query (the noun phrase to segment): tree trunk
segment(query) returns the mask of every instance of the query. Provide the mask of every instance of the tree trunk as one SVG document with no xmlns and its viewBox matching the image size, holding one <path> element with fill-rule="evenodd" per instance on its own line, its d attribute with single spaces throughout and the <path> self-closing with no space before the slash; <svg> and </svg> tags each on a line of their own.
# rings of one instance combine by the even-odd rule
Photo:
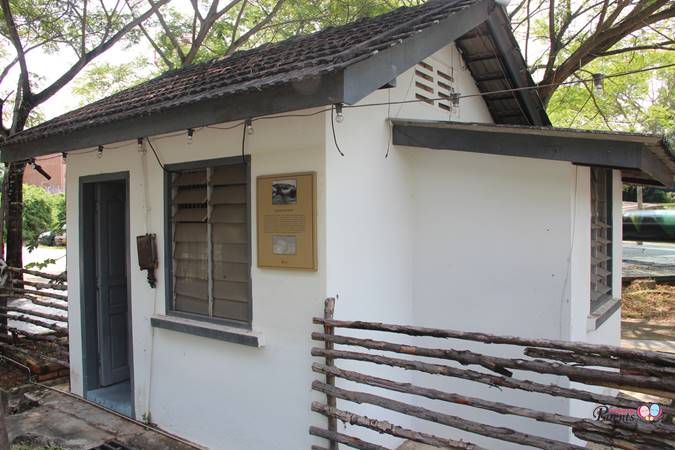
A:
<svg viewBox="0 0 675 450">
<path fill-rule="evenodd" d="M 5 171 L 2 183 L 2 189 L 0 195 L 0 259 L 5 259 L 5 217 L 7 209 L 7 195 L 9 176 L 8 177 L 9 168 L 9 164 L 5 162 Z"/>
<path fill-rule="evenodd" d="M 9 178 L 7 191 L 8 207 L 6 215 L 7 240 L 6 261 L 9 266 L 18 267 L 23 267 L 22 260 L 23 234 L 22 236 L 23 214 L 23 176 L 26 162 L 16 162 L 10 164 L 8 172 L 5 176 Z"/>
<path fill-rule="evenodd" d="M 4 391 L 0 390 L 0 450 L 10 450 L 8 436 L 8 432 L 5 419 L 6 415 L 6 411 L 7 397 Z"/>
<path fill-rule="evenodd" d="M 2 191 L 0 197 L 0 259 L 5 259 L 5 218 L 8 206 L 7 196 L 9 176 L 9 164 L 5 164 L 5 172 L 2 184 Z M 7 331 L 8 322 L 6 318 L 0 318 L 0 335 L 6 333 Z M 7 307 L 7 298 L 0 298 L 0 307 Z"/>
</svg>

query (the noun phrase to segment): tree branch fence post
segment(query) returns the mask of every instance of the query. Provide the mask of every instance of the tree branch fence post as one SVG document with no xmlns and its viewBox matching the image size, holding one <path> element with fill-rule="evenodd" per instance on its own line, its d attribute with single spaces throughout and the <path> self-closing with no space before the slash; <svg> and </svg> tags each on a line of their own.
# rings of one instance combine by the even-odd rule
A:
<svg viewBox="0 0 675 450">
<path fill-rule="evenodd" d="M 335 298 L 330 297 L 325 300 L 324 309 L 324 319 L 331 320 L 334 318 Z M 333 416 L 328 416 L 328 431 L 333 434 L 337 432 L 337 417 Z M 326 403 L 329 407 L 336 408 L 337 404 L 335 396 L 327 393 L 326 396 Z M 335 386 L 335 375 L 327 373 L 325 374 L 326 384 L 331 386 Z M 338 441 L 332 438 L 329 438 L 329 450 L 338 450 Z M 332 325 L 324 324 L 324 333 L 328 335 L 334 335 L 334 328 Z M 329 367 L 334 367 L 334 357 L 326 355 L 325 360 L 325 364 Z M 325 341 L 324 344 L 326 350 L 333 350 L 334 346 L 333 342 Z"/>
</svg>

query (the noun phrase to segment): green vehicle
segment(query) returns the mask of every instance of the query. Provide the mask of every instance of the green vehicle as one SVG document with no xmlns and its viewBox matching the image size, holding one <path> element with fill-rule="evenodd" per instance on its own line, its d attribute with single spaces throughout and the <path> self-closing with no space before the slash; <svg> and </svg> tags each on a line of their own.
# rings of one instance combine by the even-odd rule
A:
<svg viewBox="0 0 675 450">
<path fill-rule="evenodd" d="M 663 209 L 659 210 L 632 210 L 623 213 L 623 239 L 633 241 L 656 242 L 675 242 L 675 209 Z"/>
</svg>

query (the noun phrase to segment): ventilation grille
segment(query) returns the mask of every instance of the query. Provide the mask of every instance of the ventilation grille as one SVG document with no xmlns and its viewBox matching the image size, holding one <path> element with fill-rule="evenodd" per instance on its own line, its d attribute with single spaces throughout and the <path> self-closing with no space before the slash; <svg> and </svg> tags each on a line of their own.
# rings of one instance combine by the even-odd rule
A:
<svg viewBox="0 0 675 450">
<path fill-rule="evenodd" d="M 415 95 L 416 99 L 420 100 L 433 107 L 439 108 L 445 111 L 451 112 L 450 95 L 455 92 L 454 87 L 454 80 L 451 68 L 435 61 L 428 59 L 417 64 L 415 68 Z M 444 100 L 433 101 L 435 98 L 448 99 Z"/>
</svg>

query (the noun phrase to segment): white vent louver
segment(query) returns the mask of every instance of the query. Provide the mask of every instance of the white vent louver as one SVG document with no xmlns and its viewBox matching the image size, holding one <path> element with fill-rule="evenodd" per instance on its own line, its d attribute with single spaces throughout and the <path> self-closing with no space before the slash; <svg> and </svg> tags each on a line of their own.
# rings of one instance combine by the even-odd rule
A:
<svg viewBox="0 0 675 450">
<path fill-rule="evenodd" d="M 454 80 L 451 68 L 435 61 L 428 59 L 418 63 L 415 69 L 414 79 L 415 83 L 415 98 L 424 102 L 431 106 L 439 108 L 452 114 L 452 107 L 450 101 L 451 96 L 455 91 L 453 86 Z M 433 101 L 434 98 L 440 98 L 448 100 Z"/>
</svg>

